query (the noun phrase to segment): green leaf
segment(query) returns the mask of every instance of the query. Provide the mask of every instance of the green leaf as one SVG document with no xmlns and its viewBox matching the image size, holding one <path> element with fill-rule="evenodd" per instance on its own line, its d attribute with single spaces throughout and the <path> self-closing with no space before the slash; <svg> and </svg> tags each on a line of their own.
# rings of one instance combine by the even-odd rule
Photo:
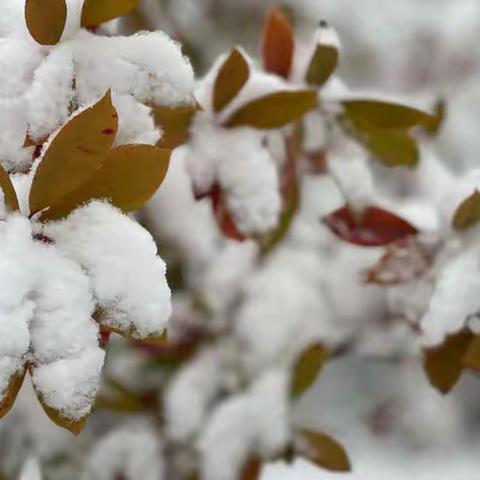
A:
<svg viewBox="0 0 480 480">
<path fill-rule="evenodd" d="M 317 344 L 309 347 L 302 353 L 296 364 L 292 380 L 291 391 L 293 398 L 298 397 L 311 387 L 315 381 L 323 367 L 328 356 L 327 350 L 322 344 Z"/>
<path fill-rule="evenodd" d="M 99 102 L 75 116 L 56 134 L 39 164 L 34 177 L 30 193 L 30 213 L 34 214 L 48 207 L 53 208 L 62 203 L 64 197 L 74 191 L 87 181 L 94 172 L 100 168 L 107 154 L 111 148 L 116 134 L 118 121 L 116 112 L 111 101 L 111 94 L 108 92 Z"/>
<path fill-rule="evenodd" d="M 124 145 L 111 150 L 98 170 L 92 172 L 89 178 L 75 190 L 64 196 L 61 202 L 42 213 L 40 220 L 57 220 L 63 218 L 78 207 L 93 199 L 105 199 L 125 212 L 137 210 L 152 197 L 161 184 L 167 172 L 171 150 L 149 145 Z"/>
<path fill-rule="evenodd" d="M 18 199 L 8 173 L 0 166 L 0 187 L 3 191 L 5 205 L 9 210 L 14 211 L 19 211 L 19 206 Z"/>
<path fill-rule="evenodd" d="M 160 126 L 163 132 L 163 136 L 157 146 L 173 149 L 180 145 L 188 138 L 190 125 L 195 115 L 200 108 L 198 104 L 190 106 L 173 107 L 161 106 L 153 106 L 153 112 L 156 125 Z"/>
<path fill-rule="evenodd" d="M 138 4 L 140 0 L 85 0 L 82 11 L 81 24 L 82 27 L 95 27 L 103 23 L 125 15 L 131 12 Z"/>
<path fill-rule="evenodd" d="M 227 127 L 247 126 L 259 129 L 271 129 L 280 128 L 299 119 L 303 115 L 317 106 L 317 94 L 315 90 L 299 90 L 295 91 L 284 91 L 271 94 L 252 101 L 235 112 L 226 123 Z"/>
<path fill-rule="evenodd" d="M 337 68 L 339 60 L 339 54 L 338 49 L 330 45 L 317 45 L 316 49 L 309 65 L 305 79 L 308 84 L 320 87 L 326 82 Z"/>
<path fill-rule="evenodd" d="M 242 53 L 235 47 L 220 69 L 215 82 L 213 92 L 213 108 L 214 112 L 218 112 L 231 102 L 241 90 L 247 81 L 250 73 L 248 64 Z"/>
<path fill-rule="evenodd" d="M 25 5 L 25 19 L 28 30 L 36 42 L 42 45 L 56 45 L 60 40 L 64 30 L 67 16 L 67 6 L 65 0 L 26 0 Z"/>
<path fill-rule="evenodd" d="M 454 215 L 453 222 L 453 227 L 458 230 L 464 230 L 476 224 L 480 219 L 480 192 L 476 189 L 472 194 L 463 201 L 457 208 Z"/>
<path fill-rule="evenodd" d="M 298 434 L 296 445 L 296 452 L 317 465 L 330 471 L 345 472 L 351 470 L 351 465 L 347 454 L 344 448 L 340 443 L 324 433 L 316 432 L 309 430 L 301 430 Z"/>
</svg>

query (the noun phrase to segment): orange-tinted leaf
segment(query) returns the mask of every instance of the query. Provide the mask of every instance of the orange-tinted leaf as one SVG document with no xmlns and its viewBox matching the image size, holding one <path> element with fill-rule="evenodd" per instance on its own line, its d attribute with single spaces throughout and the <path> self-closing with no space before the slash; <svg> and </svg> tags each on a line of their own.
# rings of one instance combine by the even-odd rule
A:
<svg viewBox="0 0 480 480">
<path fill-rule="evenodd" d="M 309 460 L 319 466 L 332 471 L 345 472 L 351 470 L 351 465 L 347 454 L 344 448 L 340 443 L 324 433 L 315 432 L 310 430 L 301 430 L 298 434 L 296 445 L 296 452 Z"/>
<path fill-rule="evenodd" d="M 318 45 L 316 49 L 309 65 L 305 79 L 309 85 L 322 86 L 330 77 L 337 68 L 339 60 L 339 53 L 337 48 L 329 45 Z"/>
<path fill-rule="evenodd" d="M 314 109 L 317 105 L 317 93 L 313 90 L 299 90 L 295 91 L 284 91 L 271 94 L 252 101 L 232 114 L 231 118 L 226 123 L 226 127 L 248 126 L 259 129 L 273 129 L 282 127 L 297 120 L 310 110 Z"/>
<path fill-rule="evenodd" d="M 468 351 L 474 336 L 469 330 L 464 330 L 449 336 L 445 340 L 441 345 L 424 350 L 424 369 L 432 385 L 443 393 L 447 393 L 455 386 L 461 375 L 463 366 L 463 360 Z M 471 357 L 467 359 L 471 364 Z"/>
<path fill-rule="evenodd" d="M 111 150 L 98 170 L 92 172 L 90 177 L 75 190 L 65 195 L 62 200 L 42 214 L 41 220 L 56 220 L 62 218 L 78 207 L 93 199 L 106 199 L 115 206 L 126 212 L 138 209 L 152 197 L 164 179 L 168 168 L 171 150 L 149 145 L 124 145 Z"/>
<path fill-rule="evenodd" d="M 326 361 L 328 354 L 327 350 L 322 344 L 317 344 L 309 347 L 302 353 L 295 367 L 295 368 L 292 380 L 291 391 L 293 397 L 298 397 L 312 386 Z"/>
<path fill-rule="evenodd" d="M 463 201 L 458 207 L 455 212 L 453 220 L 453 227 L 458 230 L 463 230 L 468 228 L 476 224 L 480 219 L 480 192 L 476 189 L 472 194 Z"/>
<path fill-rule="evenodd" d="M 250 72 L 248 63 L 241 52 L 235 47 L 222 66 L 219 71 L 214 85 L 213 94 L 213 108 L 214 112 L 218 112 L 231 102 L 240 91 L 248 80 Z"/>
<path fill-rule="evenodd" d="M 360 216 L 356 216 L 347 205 L 326 216 L 323 221 L 335 235 L 350 243 L 361 246 L 384 246 L 394 241 L 408 236 L 417 234 L 418 230 L 405 220 L 390 212 L 375 206 L 368 207 Z"/>
<path fill-rule="evenodd" d="M 262 51 L 264 67 L 267 72 L 279 75 L 284 78 L 289 77 L 293 59 L 295 45 L 294 32 L 287 17 L 278 8 L 274 8 L 270 12 L 267 18 L 264 30 Z"/>
<path fill-rule="evenodd" d="M 62 202 L 63 198 L 80 187 L 102 164 L 113 143 L 117 129 L 117 115 L 112 103 L 110 91 L 98 103 L 80 113 L 70 120 L 55 136 L 44 155 L 35 173 L 30 194 L 30 213 L 34 214 L 48 207 L 55 207 Z"/>
<path fill-rule="evenodd" d="M 0 165 L 0 187 L 3 192 L 5 205 L 9 210 L 14 211 L 19 211 L 19 205 L 16 193 L 12 183 L 8 174 Z"/>
<path fill-rule="evenodd" d="M 15 401 L 19 391 L 23 383 L 26 372 L 26 368 L 24 366 L 22 369 L 13 375 L 10 379 L 5 392 L 0 399 L 0 418 L 3 418 L 11 409 Z"/>
<path fill-rule="evenodd" d="M 158 106 L 152 107 L 156 125 L 160 126 L 163 132 L 163 135 L 157 146 L 172 149 L 182 144 L 188 137 L 190 126 L 195 114 L 199 110 L 199 106 L 197 105 L 176 107 Z"/>
<path fill-rule="evenodd" d="M 131 12 L 138 4 L 140 0 L 85 0 L 82 11 L 81 23 L 82 27 L 94 27 L 118 17 L 123 16 Z"/>
<path fill-rule="evenodd" d="M 38 44 L 45 45 L 56 45 L 61 38 L 65 26 L 67 15 L 67 6 L 65 0 L 26 0 L 25 5 L 25 18 L 27 27 L 31 35 Z"/>
</svg>

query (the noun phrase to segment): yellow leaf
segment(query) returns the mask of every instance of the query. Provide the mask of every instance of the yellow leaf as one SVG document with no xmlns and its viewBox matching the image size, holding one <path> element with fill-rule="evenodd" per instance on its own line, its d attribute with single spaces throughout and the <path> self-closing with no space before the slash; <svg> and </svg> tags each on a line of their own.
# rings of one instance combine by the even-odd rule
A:
<svg viewBox="0 0 480 480">
<path fill-rule="evenodd" d="M 476 224 L 480 219 L 480 192 L 476 189 L 472 194 L 463 201 L 457 208 L 454 215 L 453 222 L 453 227 L 458 230 L 463 230 L 468 228 Z"/>
<path fill-rule="evenodd" d="M 213 108 L 214 112 L 218 112 L 231 102 L 244 86 L 248 79 L 250 73 L 248 64 L 242 53 L 235 47 L 220 69 L 215 82 L 213 92 Z"/>
<path fill-rule="evenodd" d="M 308 430 L 301 430 L 298 434 L 296 445 L 296 452 L 317 465 L 331 471 L 345 472 L 351 470 L 351 465 L 347 454 L 343 446 L 337 441 L 325 434 Z"/>
<path fill-rule="evenodd" d="M 97 171 L 92 171 L 90 177 L 75 190 L 67 194 L 51 208 L 43 212 L 40 220 L 56 220 L 64 217 L 78 207 L 93 199 L 104 199 L 126 212 L 138 209 L 153 196 L 165 177 L 168 167 L 171 150 L 149 145 L 124 145 L 111 150 Z"/>
<path fill-rule="evenodd" d="M 25 5 L 25 19 L 28 30 L 36 42 L 42 45 L 56 45 L 59 41 L 62 35 L 65 26 L 67 15 L 67 6 L 65 0 L 26 0 Z"/>
<path fill-rule="evenodd" d="M 322 344 L 317 344 L 309 347 L 302 353 L 296 365 L 293 376 L 291 388 L 292 396 L 297 398 L 312 386 L 326 361 L 328 354 L 327 350 Z"/>
<path fill-rule="evenodd" d="M 196 104 L 191 106 L 174 107 L 160 106 L 154 106 L 153 111 L 156 125 L 159 125 L 163 131 L 163 135 L 158 145 L 158 146 L 172 149 L 175 148 L 184 142 L 188 137 L 190 126 L 195 114 L 199 109 L 199 105 Z"/>
<path fill-rule="evenodd" d="M 0 399 L 0 418 L 3 418 L 11 409 L 15 401 L 19 391 L 23 383 L 26 372 L 26 368 L 22 367 L 20 371 L 16 372 L 9 380 L 6 390 L 2 397 Z"/>
<path fill-rule="evenodd" d="M 81 24 L 82 27 L 94 27 L 118 17 L 123 16 L 131 12 L 138 4 L 140 0 L 85 0 L 82 11 Z"/>
<path fill-rule="evenodd" d="M 338 66 L 339 58 L 339 53 L 337 48 L 329 45 L 318 45 L 310 62 L 306 76 L 306 82 L 310 85 L 314 85 L 318 87 L 322 86 L 327 81 Z"/>
<path fill-rule="evenodd" d="M 303 115 L 317 106 L 317 94 L 315 90 L 298 90 L 296 91 L 285 91 L 274 93 L 268 95 L 252 101 L 235 112 L 226 123 L 227 127 L 247 126 L 259 129 L 271 129 L 280 128 L 299 119 Z"/>
<path fill-rule="evenodd" d="M 9 210 L 14 211 L 19 211 L 19 205 L 17 197 L 13 185 L 7 172 L 0 166 L 0 187 L 3 191 L 5 205 Z"/>
<path fill-rule="evenodd" d="M 117 129 L 117 115 L 112 103 L 109 91 L 99 102 L 74 117 L 55 136 L 44 155 L 35 173 L 30 194 L 30 213 L 34 214 L 48 207 L 55 207 L 62 202 L 63 198 L 81 186 L 95 171 L 99 169 L 113 143 Z"/>
</svg>

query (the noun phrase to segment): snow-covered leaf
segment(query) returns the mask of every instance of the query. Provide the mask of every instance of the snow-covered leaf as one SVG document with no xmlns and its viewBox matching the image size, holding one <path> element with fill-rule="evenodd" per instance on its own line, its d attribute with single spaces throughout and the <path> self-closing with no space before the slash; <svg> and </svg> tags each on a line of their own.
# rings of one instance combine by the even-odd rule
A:
<svg viewBox="0 0 480 480">
<path fill-rule="evenodd" d="M 94 27 L 118 17 L 123 16 L 131 12 L 138 4 L 140 0 L 85 0 L 82 11 L 81 22 L 82 27 Z"/>
<path fill-rule="evenodd" d="M 180 145 L 188 138 L 189 130 L 192 120 L 199 108 L 200 107 L 196 104 L 192 106 L 181 106 L 177 107 L 161 106 L 153 106 L 153 114 L 155 119 L 155 123 L 161 127 L 163 134 L 158 144 L 158 146 L 172 149 Z"/>
<path fill-rule="evenodd" d="M 19 210 L 19 205 L 16 193 L 12 183 L 8 174 L 0 165 L 0 188 L 2 189 L 4 197 L 4 201 L 7 208 L 12 211 L 16 211 Z"/>
<path fill-rule="evenodd" d="M 480 192 L 476 189 L 472 194 L 463 201 L 457 208 L 454 215 L 453 221 L 453 225 L 455 229 L 459 230 L 463 230 L 468 228 L 476 224 L 480 219 Z"/>
<path fill-rule="evenodd" d="M 67 6 L 65 0 L 26 0 L 25 5 L 25 18 L 27 27 L 32 37 L 41 45 L 54 45 L 58 43 L 64 30 L 67 16 Z"/>
<path fill-rule="evenodd" d="M 4 417 L 11 409 L 16 399 L 18 393 L 23 383 L 26 371 L 25 365 L 19 371 L 15 372 L 11 378 L 9 379 L 8 384 L 4 392 L 0 398 L 0 418 Z"/>
</svg>

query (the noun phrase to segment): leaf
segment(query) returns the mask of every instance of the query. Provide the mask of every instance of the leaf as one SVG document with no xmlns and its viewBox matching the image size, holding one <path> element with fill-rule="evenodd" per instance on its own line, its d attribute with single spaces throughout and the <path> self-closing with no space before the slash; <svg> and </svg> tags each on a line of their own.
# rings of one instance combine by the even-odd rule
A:
<svg viewBox="0 0 480 480">
<path fill-rule="evenodd" d="M 161 106 L 154 106 L 153 109 L 155 124 L 160 126 L 163 131 L 163 135 L 157 146 L 173 149 L 182 144 L 188 137 L 190 126 L 195 114 L 199 109 L 198 104 L 190 106 L 173 107 Z"/>
<path fill-rule="evenodd" d="M 317 45 L 316 49 L 309 65 L 305 79 L 306 79 L 307 84 L 319 87 L 323 85 L 330 77 L 337 68 L 339 60 L 339 53 L 338 49 L 330 45 Z"/>
<path fill-rule="evenodd" d="M 299 90 L 297 91 L 284 91 L 271 94 L 252 101 L 232 114 L 231 118 L 226 123 L 226 127 L 248 126 L 259 129 L 271 129 L 280 128 L 299 119 L 303 115 L 317 106 L 317 94 L 315 90 Z"/>
<path fill-rule="evenodd" d="M 167 172 L 171 150 L 148 145 L 124 145 L 111 150 L 98 170 L 91 172 L 91 176 L 75 190 L 65 195 L 59 203 L 42 213 L 41 220 L 57 220 L 64 217 L 78 207 L 93 199 L 106 199 L 112 204 L 125 212 L 137 210 L 153 196 L 165 177 Z"/>
<path fill-rule="evenodd" d="M 294 371 L 291 388 L 291 393 L 294 398 L 299 396 L 302 394 L 312 386 L 326 361 L 328 354 L 327 350 L 322 344 L 317 344 L 309 347 L 301 354 Z"/>
<path fill-rule="evenodd" d="M 0 418 L 3 418 L 11 409 L 15 401 L 19 391 L 23 383 L 26 372 L 25 366 L 23 366 L 20 371 L 16 372 L 10 379 L 5 392 L 0 400 Z"/>
<path fill-rule="evenodd" d="M 116 112 L 111 101 L 111 94 L 108 92 L 99 102 L 75 116 L 57 133 L 44 155 L 35 173 L 30 193 L 30 213 L 34 214 L 48 207 L 54 207 L 61 203 L 63 198 L 81 186 L 101 165 L 106 155 L 111 148 L 116 134 L 118 121 Z"/>
<path fill-rule="evenodd" d="M 432 115 L 412 107 L 394 103 L 377 100 L 346 100 L 342 102 L 346 116 L 356 124 L 358 121 L 363 122 L 368 122 L 371 126 L 384 129 L 407 129 L 419 125 L 429 124 L 432 120 Z"/>
<path fill-rule="evenodd" d="M 432 385 L 443 393 L 449 392 L 456 384 L 460 377 L 463 367 L 463 360 L 468 350 L 473 339 L 473 334 L 466 329 L 452 335 L 447 336 L 444 342 L 438 346 L 424 350 L 424 369 Z M 467 357 L 467 361 L 471 363 L 473 357 Z"/>
<path fill-rule="evenodd" d="M 25 19 L 27 27 L 31 35 L 36 42 L 42 45 L 55 45 L 60 41 L 65 25 L 67 17 L 67 6 L 65 0 L 26 0 L 25 5 Z"/>
<path fill-rule="evenodd" d="M 215 82 L 213 92 L 213 108 L 214 112 L 218 112 L 231 102 L 241 90 L 249 78 L 250 72 L 248 63 L 241 52 L 235 47 L 220 69 Z"/>
<path fill-rule="evenodd" d="M 385 246 L 392 242 L 408 236 L 417 234 L 418 230 L 409 223 L 396 215 L 379 207 L 373 206 L 366 208 L 362 215 L 355 215 L 347 205 L 333 212 L 323 219 L 323 223 L 336 235 L 340 238 L 348 242 L 356 245 L 370 247 Z"/>
<path fill-rule="evenodd" d="M 140 0 L 85 0 L 82 11 L 81 22 L 81 26 L 90 28 L 95 27 L 103 23 L 125 15 L 131 12 L 138 4 Z"/>
<path fill-rule="evenodd" d="M 462 364 L 464 368 L 470 369 L 480 374 L 480 335 L 475 335 L 471 341 L 467 349 L 465 354 L 462 359 Z"/>
<path fill-rule="evenodd" d="M 284 78 L 288 78 L 291 70 L 295 46 L 294 32 L 288 19 L 279 8 L 273 8 L 270 12 L 267 18 L 264 29 L 263 38 L 262 52 L 264 67 L 267 72 L 278 75 Z"/>
<path fill-rule="evenodd" d="M 454 214 L 453 223 L 453 227 L 458 230 L 464 230 L 476 224 L 480 219 L 480 192 L 476 189 L 472 194 L 463 201 L 457 208 Z"/>
<path fill-rule="evenodd" d="M 260 459 L 256 457 L 254 457 L 248 460 L 239 476 L 239 480 L 260 480 L 262 467 L 262 463 Z"/>
<path fill-rule="evenodd" d="M 0 186 L 3 191 L 5 205 L 9 210 L 14 211 L 19 211 L 19 206 L 18 199 L 14 188 L 8 173 L 0 166 Z"/>
<path fill-rule="evenodd" d="M 427 134 L 433 136 L 437 135 L 442 127 L 444 123 L 446 117 L 447 111 L 447 107 L 446 103 L 444 99 L 440 98 L 436 103 L 434 107 L 434 113 L 429 123 L 425 124 L 424 129 Z"/>
<path fill-rule="evenodd" d="M 317 465 L 331 471 L 344 472 L 351 470 L 351 465 L 347 454 L 343 446 L 338 442 L 329 436 L 323 433 L 316 432 L 309 430 L 301 430 L 298 434 L 296 445 L 296 452 Z"/>
</svg>

